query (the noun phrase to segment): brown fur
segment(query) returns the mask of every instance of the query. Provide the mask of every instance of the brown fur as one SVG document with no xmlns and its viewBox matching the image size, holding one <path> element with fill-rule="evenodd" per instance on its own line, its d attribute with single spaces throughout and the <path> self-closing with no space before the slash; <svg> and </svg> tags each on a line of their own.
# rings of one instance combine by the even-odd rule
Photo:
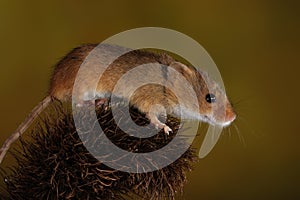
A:
<svg viewBox="0 0 300 200">
<path fill-rule="evenodd" d="M 227 121 L 231 121 L 235 118 L 235 114 L 230 103 L 227 98 L 225 92 L 221 90 L 217 84 L 207 76 L 207 74 L 194 68 L 175 61 L 172 57 L 166 54 L 159 54 L 148 51 L 138 50 L 131 51 L 117 58 L 106 70 L 100 79 L 96 77 L 99 67 L 106 67 L 101 65 L 95 60 L 91 59 L 85 60 L 88 55 L 98 44 L 86 44 L 74 49 L 68 54 L 55 66 L 46 100 L 46 106 L 42 103 L 35 108 L 36 112 L 28 116 L 25 120 L 4 144 L 0 151 L 0 164 L 9 147 L 26 129 L 37 116 L 49 103 L 49 99 L 54 98 L 64 102 L 72 102 L 73 87 L 80 67 L 84 61 L 86 61 L 88 65 L 92 66 L 91 70 L 87 70 L 83 75 L 79 81 L 79 95 L 75 98 L 80 100 L 82 94 L 88 90 L 93 88 L 93 82 L 99 80 L 96 91 L 102 93 L 112 93 L 115 85 L 122 76 L 130 70 L 140 65 L 154 63 L 169 66 L 176 70 L 180 76 L 184 77 L 192 87 L 196 94 L 197 100 L 195 104 L 199 104 L 199 111 L 193 109 L 195 105 L 190 105 L 190 92 L 181 85 L 178 77 L 173 77 L 168 75 L 168 69 L 163 67 L 144 70 L 138 72 L 131 79 L 132 83 L 124 86 L 124 90 L 131 85 L 138 81 L 140 77 L 149 77 L 154 80 L 159 79 L 160 82 L 162 78 L 157 78 L 157 75 L 161 75 L 166 82 L 170 80 L 178 92 L 182 94 L 184 107 L 193 116 L 195 114 L 197 119 L 202 119 L 202 117 L 209 118 L 208 122 L 213 123 L 222 123 Z M 141 87 L 136 90 L 132 97 L 127 97 L 131 104 L 135 106 L 142 112 L 146 113 L 150 120 L 159 128 L 163 128 L 167 134 L 171 129 L 159 121 L 156 117 L 161 114 L 158 106 L 155 110 L 151 110 L 152 106 L 158 104 L 164 106 L 168 114 L 172 113 L 174 108 L 178 104 L 178 100 L 172 90 L 161 85 L 153 84 L 149 84 Z M 111 57 L 112 53 L 120 51 L 122 47 L 107 45 L 103 53 L 104 59 Z M 211 104 L 206 101 L 204 96 L 212 92 L 216 97 L 216 102 Z M 126 98 L 126 90 L 120 95 Z"/>
</svg>

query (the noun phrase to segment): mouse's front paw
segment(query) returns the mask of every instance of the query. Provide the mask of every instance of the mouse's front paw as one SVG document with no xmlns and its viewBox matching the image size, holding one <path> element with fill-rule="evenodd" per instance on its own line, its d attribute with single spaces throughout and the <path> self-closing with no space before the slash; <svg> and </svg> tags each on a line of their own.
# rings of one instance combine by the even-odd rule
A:
<svg viewBox="0 0 300 200">
<path fill-rule="evenodd" d="M 168 134 L 173 132 L 171 128 L 165 124 L 158 120 L 157 115 L 149 114 L 148 112 L 147 116 L 150 120 L 150 123 L 154 125 L 155 126 L 157 130 L 159 130 L 163 129 L 165 134 L 170 135 Z"/>
<path fill-rule="evenodd" d="M 165 134 L 170 135 L 168 134 L 173 132 L 171 128 L 169 126 L 165 125 L 164 125 L 163 129 L 164 129 Z"/>
</svg>

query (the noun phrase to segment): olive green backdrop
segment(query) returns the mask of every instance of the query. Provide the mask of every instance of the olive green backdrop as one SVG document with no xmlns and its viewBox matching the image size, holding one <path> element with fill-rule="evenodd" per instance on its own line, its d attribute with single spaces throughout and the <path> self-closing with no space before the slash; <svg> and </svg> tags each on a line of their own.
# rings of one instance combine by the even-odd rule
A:
<svg viewBox="0 0 300 200">
<path fill-rule="evenodd" d="M 239 116 L 236 122 L 239 132 L 232 126 L 224 132 L 218 144 L 206 158 L 199 161 L 193 172 L 189 173 L 189 182 L 185 188 L 184 199 L 300 199 L 300 166 L 299 97 L 300 15 L 300 5 L 295 1 L 262 1 L 258 0 L 246 1 L 126 1 L 103 1 L 53 0 L 46 3 L 39 1 L 0 0 L 0 114 L 0 144 L 17 128 L 27 114 L 45 95 L 53 65 L 70 49 L 80 44 L 88 42 L 100 42 L 110 36 L 125 30 L 145 26 L 153 26 L 170 28 L 186 34 L 198 41 L 210 54 L 218 66 L 223 78 L 228 94 L 236 105 Z M 7 166 L 11 164 L 7 159 L 3 166 Z"/>
</svg>

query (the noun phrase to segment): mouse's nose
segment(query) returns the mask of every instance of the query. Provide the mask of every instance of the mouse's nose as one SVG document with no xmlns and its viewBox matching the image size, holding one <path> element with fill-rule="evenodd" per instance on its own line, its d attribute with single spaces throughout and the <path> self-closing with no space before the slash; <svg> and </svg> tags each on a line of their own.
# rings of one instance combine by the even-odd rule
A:
<svg viewBox="0 0 300 200">
<path fill-rule="evenodd" d="M 236 119 L 236 115 L 234 111 L 231 109 L 226 109 L 225 117 L 225 121 L 227 122 L 231 122 L 235 120 Z"/>
</svg>

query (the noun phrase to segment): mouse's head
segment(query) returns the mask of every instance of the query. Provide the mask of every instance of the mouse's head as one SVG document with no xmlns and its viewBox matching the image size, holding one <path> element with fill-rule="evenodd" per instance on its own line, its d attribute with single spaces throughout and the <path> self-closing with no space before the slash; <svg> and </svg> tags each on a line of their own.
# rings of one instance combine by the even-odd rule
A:
<svg viewBox="0 0 300 200">
<path fill-rule="evenodd" d="M 219 125 L 224 127 L 229 125 L 236 119 L 236 114 L 231 104 L 226 95 L 225 91 L 222 90 L 218 83 L 217 83 L 212 79 L 208 76 L 207 72 L 188 66 L 178 62 L 171 63 L 174 68 L 183 74 L 186 79 L 193 85 L 194 90 L 197 95 L 198 100 L 199 110 L 196 115 L 191 114 L 199 120 L 206 122 L 212 125 Z M 195 111 L 188 111 L 193 113 Z"/>
<path fill-rule="evenodd" d="M 225 92 L 214 80 L 209 77 L 207 73 L 196 69 L 196 76 L 200 87 L 196 87 L 198 95 L 199 107 L 199 112 L 202 120 L 207 122 L 213 125 L 227 126 L 231 124 L 236 118 L 236 114 Z"/>
</svg>

